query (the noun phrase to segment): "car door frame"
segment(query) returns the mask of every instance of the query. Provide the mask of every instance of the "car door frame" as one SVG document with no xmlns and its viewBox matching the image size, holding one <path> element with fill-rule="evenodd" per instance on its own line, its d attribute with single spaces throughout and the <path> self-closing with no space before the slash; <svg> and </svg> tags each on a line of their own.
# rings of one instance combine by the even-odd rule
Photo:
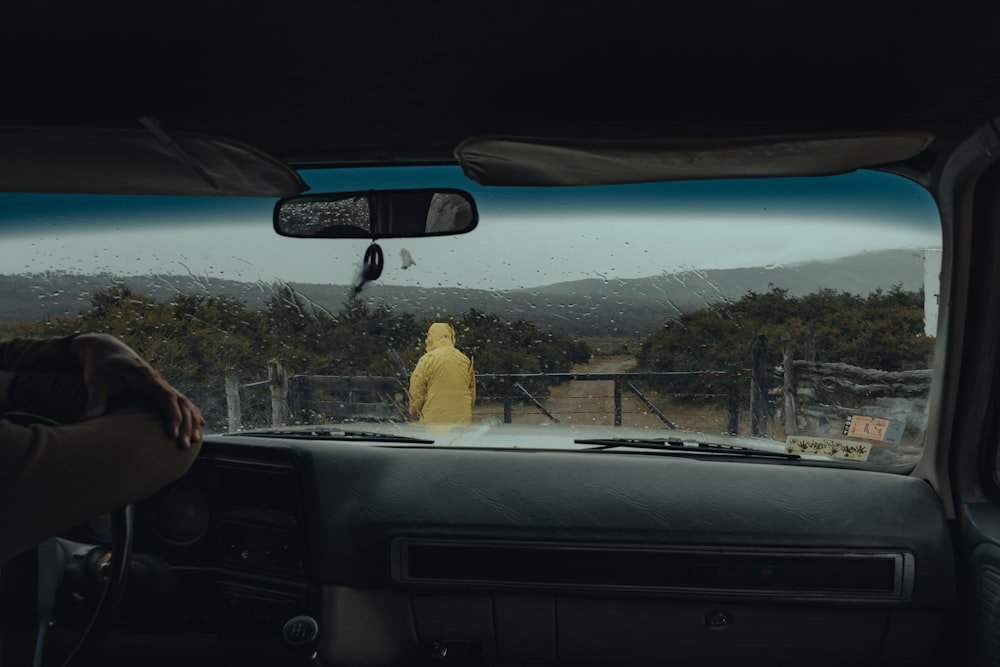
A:
<svg viewBox="0 0 1000 667">
<path fill-rule="evenodd" d="M 958 607 L 950 625 L 948 640 L 956 664 L 1000 664 L 1000 486 L 995 475 L 1000 417 L 993 408 L 1000 383 L 1000 261 L 1000 189 L 1000 116 L 981 121 L 972 132 L 939 158 L 927 184 L 938 202 L 943 228 L 941 291 L 942 298 L 937 341 L 938 378 L 931 403 L 939 408 L 930 412 L 928 426 L 930 445 L 914 473 L 935 486 L 952 521 L 958 586 Z"/>
</svg>

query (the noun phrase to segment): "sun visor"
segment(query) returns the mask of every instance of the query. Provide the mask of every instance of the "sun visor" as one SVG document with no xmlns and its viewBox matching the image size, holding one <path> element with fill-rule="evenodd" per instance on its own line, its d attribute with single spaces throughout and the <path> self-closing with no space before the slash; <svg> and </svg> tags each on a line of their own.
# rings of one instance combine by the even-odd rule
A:
<svg viewBox="0 0 1000 667">
<path fill-rule="evenodd" d="M 17 127 L 2 127 L 0 131 L 0 192 L 87 194 L 290 197 L 309 189 L 295 171 L 283 163 L 245 144 L 212 136 L 176 131 L 167 134 L 157 127 L 155 131 Z"/>
<path fill-rule="evenodd" d="M 483 185 L 506 186 L 580 186 L 680 180 L 831 175 L 906 160 L 921 152 L 931 143 L 932 135 L 920 133 L 838 136 L 769 136 L 688 140 L 570 140 L 505 137 L 476 137 L 462 142 L 453 152 L 468 178 Z"/>
</svg>

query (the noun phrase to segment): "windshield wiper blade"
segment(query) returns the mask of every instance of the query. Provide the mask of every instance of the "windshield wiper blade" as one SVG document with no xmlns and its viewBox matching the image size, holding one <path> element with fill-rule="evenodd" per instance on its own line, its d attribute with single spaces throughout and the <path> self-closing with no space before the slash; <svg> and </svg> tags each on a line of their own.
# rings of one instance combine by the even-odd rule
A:
<svg viewBox="0 0 1000 667">
<path fill-rule="evenodd" d="M 770 458 L 784 460 L 798 460 L 802 457 L 797 454 L 759 450 L 743 446 L 685 440 L 677 438 L 657 438 L 653 439 L 635 438 L 591 438 L 574 440 L 575 444 L 596 445 L 593 449 L 586 451 L 602 451 L 619 448 L 662 450 L 695 454 L 715 454 L 748 457 Z"/>
<path fill-rule="evenodd" d="M 273 430 L 236 433 L 229 433 L 225 435 L 240 435 L 245 436 L 296 439 L 316 439 L 342 441 L 368 441 L 425 444 L 434 444 L 434 440 L 385 433 L 364 431 L 331 429 L 281 430 Z"/>
</svg>

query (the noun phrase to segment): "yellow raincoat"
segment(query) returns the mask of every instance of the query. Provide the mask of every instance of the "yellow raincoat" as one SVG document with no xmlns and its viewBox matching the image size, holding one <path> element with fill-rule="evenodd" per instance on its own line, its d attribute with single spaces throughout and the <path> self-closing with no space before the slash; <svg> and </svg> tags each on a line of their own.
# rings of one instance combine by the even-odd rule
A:
<svg viewBox="0 0 1000 667">
<path fill-rule="evenodd" d="M 474 370 L 472 361 L 454 346 L 455 336 L 453 328 L 448 323 L 432 323 L 428 330 L 426 338 L 426 352 L 419 361 L 410 378 L 409 393 L 411 419 L 418 417 L 421 424 L 470 424 L 472 410 L 476 394 Z"/>
</svg>

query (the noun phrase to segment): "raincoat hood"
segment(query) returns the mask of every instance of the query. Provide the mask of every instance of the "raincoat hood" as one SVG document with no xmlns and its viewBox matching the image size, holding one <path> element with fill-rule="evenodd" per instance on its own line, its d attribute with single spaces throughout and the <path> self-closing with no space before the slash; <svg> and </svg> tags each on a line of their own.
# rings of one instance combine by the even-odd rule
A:
<svg viewBox="0 0 1000 667">
<path fill-rule="evenodd" d="M 427 352 L 445 346 L 454 346 L 455 342 L 455 334 L 451 325 L 446 323 L 432 323 L 428 330 L 425 343 Z"/>
</svg>

